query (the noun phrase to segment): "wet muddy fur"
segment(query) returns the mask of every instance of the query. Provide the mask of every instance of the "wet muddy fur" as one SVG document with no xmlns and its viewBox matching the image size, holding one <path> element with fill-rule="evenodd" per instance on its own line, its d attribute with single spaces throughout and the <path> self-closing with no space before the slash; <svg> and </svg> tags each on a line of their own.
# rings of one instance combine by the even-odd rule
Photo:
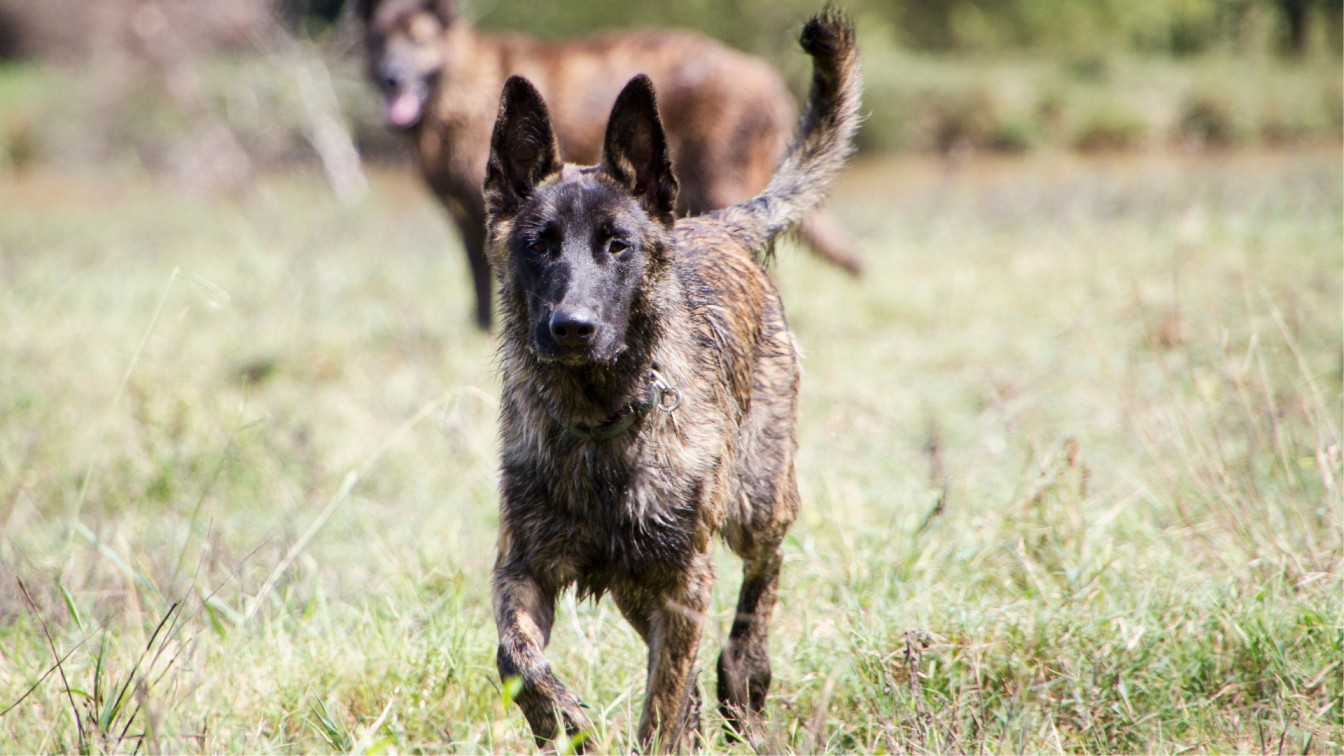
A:
<svg viewBox="0 0 1344 756">
<path fill-rule="evenodd" d="M 560 45 L 518 35 L 492 35 L 479 32 L 459 16 L 454 0 L 360 0 L 358 5 L 364 24 L 369 73 L 382 95 L 385 120 L 410 138 L 421 172 L 459 230 L 473 275 L 477 323 L 487 328 L 491 320 L 492 281 L 485 246 L 485 209 L 481 191 L 498 97 L 505 79 L 512 74 L 524 74 L 545 97 L 562 153 L 571 161 L 592 162 L 599 157 L 605 117 L 621 88 L 634 74 L 647 73 L 657 87 L 667 140 L 681 186 L 676 212 L 695 215 L 746 200 L 763 189 L 786 147 L 796 108 L 778 73 L 767 64 L 700 35 L 681 31 L 652 29 L 604 34 Z M 855 274 L 861 269 L 850 239 L 823 209 L 798 220 L 801 237 L 818 255 Z"/>
<path fill-rule="evenodd" d="M 648 645 L 647 683 L 638 736 L 642 749 L 685 750 L 700 733 L 700 694 L 693 669 L 712 582 L 710 541 L 717 533 L 745 563 L 737 613 L 717 666 L 719 704 L 734 734 L 750 734 L 762 711 L 771 676 L 767 645 L 768 622 L 777 599 L 781 542 L 799 507 L 794 468 L 798 356 L 778 295 L 754 256 L 817 205 L 849 153 L 858 118 L 860 76 L 852 26 L 829 10 L 808 22 L 800 39 L 815 66 L 807 108 L 792 143 L 762 195 L 696 218 L 676 219 L 678 185 L 651 81 L 642 75 L 628 82 L 611 112 L 596 166 L 563 164 L 554 123 L 539 91 L 521 76 L 508 79 L 501 99 L 485 181 L 490 256 L 501 292 L 501 519 L 492 597 L 500 639 L 497 663 L 540 744 L 591 728 L 584 705 L 557 677 L 545 657 L 558 593 L 572 586 L 583 599 L 608 594 Z"/>
</svg>

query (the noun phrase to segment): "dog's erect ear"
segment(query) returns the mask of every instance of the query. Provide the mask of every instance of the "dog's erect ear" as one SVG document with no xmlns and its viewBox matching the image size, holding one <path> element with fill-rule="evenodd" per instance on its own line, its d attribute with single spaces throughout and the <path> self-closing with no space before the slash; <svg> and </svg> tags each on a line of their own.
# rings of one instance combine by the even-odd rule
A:
<svg viewBox="0 0 1344 756">
<path fill-rule="evenodd" d="M 642 74 L 632 79 L 618 96 L 606 129 L 600 166 L 602 170 L 626 187 L 639 199 L 649 213 L 666 224 L 672 223 L 677 199 L 678 185 L 673 172 L 665 134 L 658 112 L 652 81 Z"/>
<path fill-rule="evenodd" d="M 458 3 L 454 0 L 425 0 L 424 7 L 437 18 L 442 25 L 446 28 L 455 21 L 458 15 Z"/>
<path fill-rule="evenodd" d="M 493 215 L 508 215 L 513 213 L 538 183 L 562 168 L 557 140 L 546 106 L 540 94 L 527 79 L 514 74 L 505 84 L 501 98 L 500 109 L 493 131 L 484 190 L 488 212 Z"/>
</svg>

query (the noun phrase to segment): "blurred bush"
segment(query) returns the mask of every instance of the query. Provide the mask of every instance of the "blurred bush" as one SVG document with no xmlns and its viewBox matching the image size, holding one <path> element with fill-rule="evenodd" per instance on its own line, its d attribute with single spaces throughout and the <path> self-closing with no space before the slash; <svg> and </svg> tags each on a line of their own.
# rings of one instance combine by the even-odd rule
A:
<svg viewBox="0 0 1344 756">
<path fill-rule="evenodd" d="M 1195 92 L 1184 103 L 1176 129 L 1177 137 L 1199 145 L 1205 145 L 1218 148 L 1229 147 L 1246 135 L 1246 130 L 1239 122 L 1237 107 L 1225 96 L 1212 92 Z"/>
<path fill-rule="evenodd" d="M 1090 152 L 1123 150 L 1139 146 L 1147 136 L 1148 126 L 1142 118 L 1119 100 L 1108 100 L 1090 109 L 1072 133 L 1069 143 L 1076 149 Z"/>
</svg>

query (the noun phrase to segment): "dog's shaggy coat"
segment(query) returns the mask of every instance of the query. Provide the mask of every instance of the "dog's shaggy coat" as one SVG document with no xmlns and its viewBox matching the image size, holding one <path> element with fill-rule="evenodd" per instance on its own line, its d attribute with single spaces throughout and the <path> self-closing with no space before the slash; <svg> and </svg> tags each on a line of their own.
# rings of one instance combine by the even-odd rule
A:
<svg viewBox="0 0 1344 756">
<path fill-rule="evenodd" d="M 695 218 L 676 220 L 677 186 L 650 79 L 635 77 L 615 101 L 597 166 L 562 164 L 555 128 L 540 94 L 527 80 L 514 76 L 504 87 L 485 183 L 491 261 L 500 281 L 502 322 L 501 523 L 492 594 L 500 639 L 497 664 L 503 678 L 521 681 L 516 698 L 540 744 L 591 727 L 581 703 L 557 678 L 544 656 L 559 592 L 573 585 L 582 598 L 609 594 L 649 646 L 646 698 L 637 736 L 644 746 L 683 751 L 699 728 L 700 696 L 692 670 L 713 578 L 709 544 L 717 532 L 746 563 L 737 614 L 717 666 L 720 705 L 734 731 L 748 731 L 761 710 L 770 681 L 766 628 L 776 600 L 782 540 L 799 507 L 794 468 L 798 356 L 778 295 L 754 255 L 818 204 L 849 153 L 858 121 L 860 74 L 852 27 L 835 13 L 825 12 L 806 24 L 800 41 L 815 65 L 809 101 L 797 134 L 765 191 L 751 200 Z"/>
</svg>

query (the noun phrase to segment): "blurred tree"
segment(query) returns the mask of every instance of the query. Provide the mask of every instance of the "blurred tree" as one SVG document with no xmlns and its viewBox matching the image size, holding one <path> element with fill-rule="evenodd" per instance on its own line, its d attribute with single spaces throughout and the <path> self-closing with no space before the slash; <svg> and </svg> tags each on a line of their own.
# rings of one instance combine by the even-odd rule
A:
<svg viewBox="0 0 1344 756">
<path fill-rule="evenodd" d="M 1278 4 L 1283 14 L 1286 27 L 1286 46 L 1288 51 L 1295 55 L 1302 55 L 1306 49 L 1308 0 L 1278 0 Z"/>
<path fill-rule="evenodd" d="M 1281 14 L 1283 23 L 1283 50 L 1288 54 L 1295 57 L 1302 57 L 1307 53 L 1311 38 L 1311 29 L 1318 24 L 1326 28 L 1325 41 L 1331 50 L 1339 50 L 1340 30 L 1341 22 L 1344 21 L 1344 0 L 1274 0 Z"/>
</svg>

